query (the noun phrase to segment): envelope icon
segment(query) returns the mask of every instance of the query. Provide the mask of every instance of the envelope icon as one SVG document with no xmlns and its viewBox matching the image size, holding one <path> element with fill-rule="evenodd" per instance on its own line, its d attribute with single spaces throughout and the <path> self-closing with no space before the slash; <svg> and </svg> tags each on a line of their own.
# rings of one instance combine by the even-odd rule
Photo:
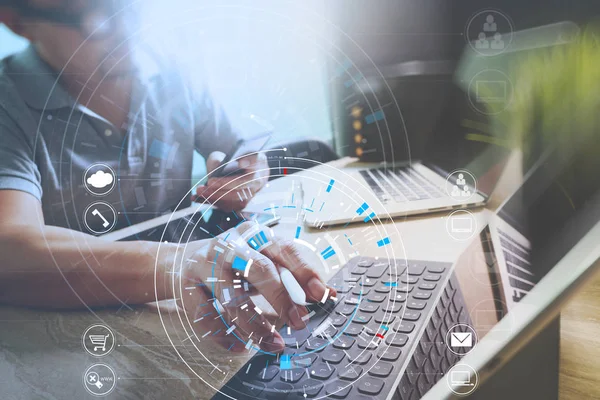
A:
<svg viewBox="0 0 600 400">
<path fill-rule="evenodd" d="M 451 335 L 451 341 L 450 346 L 453 347 L 472 347 L 472 333 L 470 332 L 452 332 Z"/>
</svg>

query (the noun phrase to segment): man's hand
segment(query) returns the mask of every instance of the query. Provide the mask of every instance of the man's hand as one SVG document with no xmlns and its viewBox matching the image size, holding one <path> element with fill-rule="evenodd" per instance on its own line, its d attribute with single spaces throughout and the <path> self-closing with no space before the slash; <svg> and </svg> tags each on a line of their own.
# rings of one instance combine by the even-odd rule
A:
<svg viewBox="0 0 600 400">
<path fill-rule="evenodd" d="M 246 343 L 251 339 L 256 346 L 273 353 L 282 351 L 284 347 L 284 340 L 271 323 L 254 303 L 250 296 L 259 294 L 265 297 L 278 314 L 277 322 L 286 323 L 295 330 L 302 330 L 306 325 L 303 319 L 308 313 L 306 307 L 293 303 L 281 280 L 277 266 L 288 268 L 305 291 L 309 301 L 320 302 L 329 288 L 329 296 L 336 296 L 335 289 L 327 287 L 318 274 L 303 261 L 293 243 L 285 242 L 275 237 L 269 238 L 269 242 L 256 250 L 246 243 L 263 229 L 260 225 L 250 222 L 245 222 L 236 228 L 232 229 L 212 240 L 199 242 L 202 246 L 194 248 L 195 242 L 188 243 L 182 265 L 181 286 L 188 287 L 196 287 L 190 292 L 182 293 L 180 303 L 190 321 L 196 321 L 196 334 L 200 337 L 210 331 L 211 338 L 225 348 L 234 351 L 244 351 Z M 232 326 L 236 326 L 230 333 L 226 333 Z"/>
<path fill-rule="evenodd" d="M 245 208 L 252 196 L 262 188 L 268 180 L 269 172 L 268 163 L 264 154 L 252 154 L 238 160 L 239 167 L 241 171 L 239 175 L 223 177 L 219 177 L 209 178 L 206 185 L 197 187 L 196 193 L 199 198 L 203 198 L 223 210 L 228 212 L 233 210 L 237 211 Z M 225 154 L 220 152 L 212 152 L 207 159 L 207 169 L 209 173 L 217 169 L 225 157 Z"/>
</svg>

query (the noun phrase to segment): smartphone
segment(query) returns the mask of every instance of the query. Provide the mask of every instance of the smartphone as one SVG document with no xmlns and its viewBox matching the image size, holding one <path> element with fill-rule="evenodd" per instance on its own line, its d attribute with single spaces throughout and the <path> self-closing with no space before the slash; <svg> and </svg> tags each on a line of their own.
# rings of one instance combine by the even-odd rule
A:
<svg viewBox="0 0 600 400">
<path fill-rule="evenodd" d="M 234 147 L 233 151 L 227 155 L 219 167 L 213 172 L 212 176 L 227 176 L 236 175 L 242 173 L 238 163 L 236 160 L 241 157 L 248 154 L 255 153 L 263 149 L 270 140 L 273 132 L 269 131 L 260 134 L 249 139 L 240 139 Z"/>
</svg>

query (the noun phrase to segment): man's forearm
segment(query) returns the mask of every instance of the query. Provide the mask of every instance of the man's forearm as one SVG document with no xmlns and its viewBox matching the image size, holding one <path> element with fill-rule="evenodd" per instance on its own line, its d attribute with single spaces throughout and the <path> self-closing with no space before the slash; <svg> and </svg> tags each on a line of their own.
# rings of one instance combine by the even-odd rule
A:
<svg viewBox="0 0 600 400">
<path fill-rule="evenodd" d="M 174 246 L 163 245 L 159 262 L 155 262 L 159 244 L 150 242 L 111 242 L 98 238 L 62 228 L 52 227 L 34 228 L 26 226 L 15 226 L 0 232 L 0 303 L 51 308 L 78 308 L 88 306 L 118 305 L 123 303 L 138 304 L 156 300 L 155 289 L 155 265 L 157 279 L 156 284 L 158 299 L 172 298 L 170 286 L 164 279 L 167 266 L 171 267 Z"/>
</svg>

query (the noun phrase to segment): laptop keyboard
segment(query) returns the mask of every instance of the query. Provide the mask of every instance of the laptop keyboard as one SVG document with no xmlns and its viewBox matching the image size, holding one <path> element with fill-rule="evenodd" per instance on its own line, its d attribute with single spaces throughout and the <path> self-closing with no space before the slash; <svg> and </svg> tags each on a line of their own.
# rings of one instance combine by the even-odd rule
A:
<svg viewBox="0 0 600 400">
<path fill-rule="evenodd" d="M 506 261 L 506 269 L 509 275 L 509 283 L 513 291 L 513 300 L 516 302 L 520 301 L 534 286 L 538 280 L 531 269 L 530 258 L 530 250 L 516 241 L 502 230 L 498 229 L 499 236 L 503 254 Z"/>
<path fill-rule="evenodd" d="M 414 169 L 410 167 L 397 167 L 395 168 L 377 168 L 365 170 L 361 170 L 360 173 L 380 201 L 385 202 L 395 201 L 399 203 L 404 202 L 444 197 L 442 190 L 428 180 Z"/>
<path fill-rule="evenodd" d="M 280 331 L 286 344 L 284 352 L 278 355 L 257 354 L 220 390 L 235 399 L 249 399 L 253 397 L 272 399 L 328 397 L 342 399 L 386 398 L 394 390 L 396 399 L 418 399 L 461 357 L 448 350 L 444 342 L 447 330 L 458 322 L 469 323 L 462 296 L 453 278 L 444 286 L 450 263 L 397 260 L 378 260 L 363 257 L 353 259 L 328 282 L 338 290 L 337 301 L 309 307 L 309 311 L 314 313 L 305 329 L 296 332 L 284 326 Z M 407 361 L 410 361 L 400 383 L 396 386 L 400 372 Z M 214 399 L 227 398 L 219 393 Z"/>
</svg>

